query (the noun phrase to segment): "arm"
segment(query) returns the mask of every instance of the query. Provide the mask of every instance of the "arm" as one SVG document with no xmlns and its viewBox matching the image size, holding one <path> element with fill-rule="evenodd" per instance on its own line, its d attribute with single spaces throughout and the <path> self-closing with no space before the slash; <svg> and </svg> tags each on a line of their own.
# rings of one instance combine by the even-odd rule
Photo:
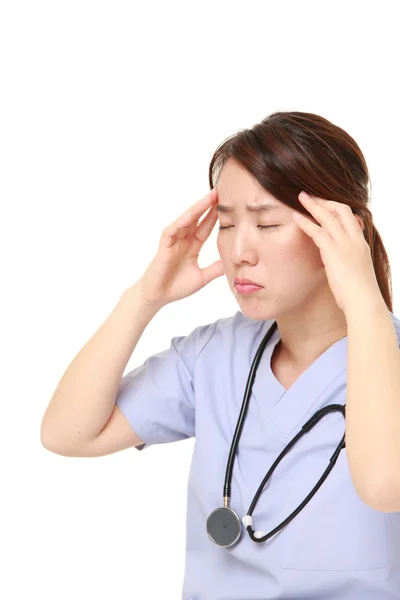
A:
<svg viewBox="0 0 400 600">
<path fill-rule="evenodd" d="M 116 306 L 106 320 L 78 353 L 67 368 L 57 387 L 47 408 L 41 423 L 41 442 L 47 448 L 70 448 L 83 442 L 95 439 L 106 425 L 114 408 L 118 386 L 129 359 L 146 327 L 160 308 L 143 302 L 137 283 L 125 290 Z"/>
<path fill-rule="evenodd" d="M 391 316 L 382 297 L 371 301 L 363 299 L 355 303 L 356 308 L 346 315 L 348 334 L 348 359 L 346 421 L 346 444 L 349 466 L 354 484 L 362 500 L 373 508 L 385 512 L 400 511 L 400 354 L 399 345 Z"/>
</svg>

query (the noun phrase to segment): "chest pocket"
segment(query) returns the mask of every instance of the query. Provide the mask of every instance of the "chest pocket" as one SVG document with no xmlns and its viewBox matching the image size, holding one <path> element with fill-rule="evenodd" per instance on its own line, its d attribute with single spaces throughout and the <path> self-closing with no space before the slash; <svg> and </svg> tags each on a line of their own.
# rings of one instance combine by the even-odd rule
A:
<svg viewBox="0 0 400 600">
<path fill-rule="evenodd" d="M 341 571 L 373 569 L 387 567 L 389 563 L 386 533 L 385 513 L 376 511 L 362 502 L 355 489 L 349 471 L 346 452 L 343 448 L 334 467 L 315 495 L 287 526 L 282 530 L 280 560 L 282 568 L 301 570 L 337 570 Z M 291 503 L 286 516 L 294 510 L 313 488 L 324 470 L 314 474 L 314 480 L 307 478 L 308 488 L 302 486 L 303 496 L 299 498 L 296 507 Z"/>
</svg>

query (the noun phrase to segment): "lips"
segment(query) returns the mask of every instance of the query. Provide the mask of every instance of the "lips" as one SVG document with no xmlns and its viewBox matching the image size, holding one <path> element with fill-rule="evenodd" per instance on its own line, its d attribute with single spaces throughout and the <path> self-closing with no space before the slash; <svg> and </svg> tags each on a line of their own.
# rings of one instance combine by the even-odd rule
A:
<svg viewBox="0 0 400 600">
<path fill-rule="evenodd" d="M 263 287 L 262 285 L 257 283 L 257 282 L 244 278 L 235 277 L 234 282 L 234 284 L 245 285 L 254 285 L 259 287 Z"/>
</svg>

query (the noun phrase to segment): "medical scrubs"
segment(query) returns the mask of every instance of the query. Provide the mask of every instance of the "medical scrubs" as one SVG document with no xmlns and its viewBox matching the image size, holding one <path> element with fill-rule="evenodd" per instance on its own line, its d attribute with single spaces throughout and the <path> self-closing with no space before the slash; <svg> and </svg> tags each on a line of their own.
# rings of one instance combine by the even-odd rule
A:
<svg viewBox="0 0 400 600">
<path fill-rule="evenodd" d="M 252 320 L 239 311 L 234 315 L 195 328 L 189 335 L 173 337 L 169 348 L 152 356 L 121 378 L 116 403 L 144 443 L 136 449 L 142 450 L 154 445 L 195 437 L 187 494 L 185 577 L 181 596 L 183 600 L 266 600 L 270 599 L 339 600 L 400 600 L 400 514 L 376 511 L 362 502 L 352 483 L 345 448 L 341 452 L 335 466 L 313 498 L 289 524 L 265 542 L 258 543 L 251 540 L 242 523 L 241 539 L 234 546 L 222 547 L 212 542 L 206 531 L 206 521 L 210 512 L 223 505 L 223 487 L 228 456 L 242 402 L 249 371 L 257 349 L 273 320 Z M 277 328 L 266 347 L 259 363 L 233 469 L 230 506 L 241 518 L 245 515 L 263 478 L 279 454 L 315 411 L 331 403 L 346 404 L 347 336 L 337 341 L 318 357 L 286 390 L 271 371 L 271 355 L 281 336 Z M 285 519 L 307 496 L 329 464 L 329 459 L 345 433 L 345 420 L 339 410 L 328 414 L 287 453 L 267 483 L 253 512 L 253 529 L 268 532 Z M 400 321 L 390 312 L 397 335 L 400 345 Z"/>
</svg>

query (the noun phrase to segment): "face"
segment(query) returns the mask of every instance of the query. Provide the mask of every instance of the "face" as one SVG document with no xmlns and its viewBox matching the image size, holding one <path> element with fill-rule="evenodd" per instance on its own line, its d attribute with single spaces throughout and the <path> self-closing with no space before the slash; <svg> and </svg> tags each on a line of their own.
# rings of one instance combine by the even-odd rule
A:
<svg viewBox="0 0 400 600">
<path fill-rule="evenodd" d="M 229 213 L 218 209 L 219 221 L 216 226 L 229 228 L 218 231 L 217 241 L 218 249 L 229 285 L 243 313 L 252 319 L 262 319 L 275 318 L 282 314 L 292 312 L 301 312 L 302 308 L 309 310 L 329 289 L 319 249 L 314 242 L 293 220 L 293 210 L 264 190 L 245 168 L 230 158 L 224 165 L 217 183 L 218 205 L 229 207 Z M 234 277 L 251 279 L 264 287 L 248 295 L 239 294 L 234 283 Z M 268 202 L 273 208 L 266 212 L 251 212 L 246 208 L 246 204 L 257 206 Z"/>
</svg>

